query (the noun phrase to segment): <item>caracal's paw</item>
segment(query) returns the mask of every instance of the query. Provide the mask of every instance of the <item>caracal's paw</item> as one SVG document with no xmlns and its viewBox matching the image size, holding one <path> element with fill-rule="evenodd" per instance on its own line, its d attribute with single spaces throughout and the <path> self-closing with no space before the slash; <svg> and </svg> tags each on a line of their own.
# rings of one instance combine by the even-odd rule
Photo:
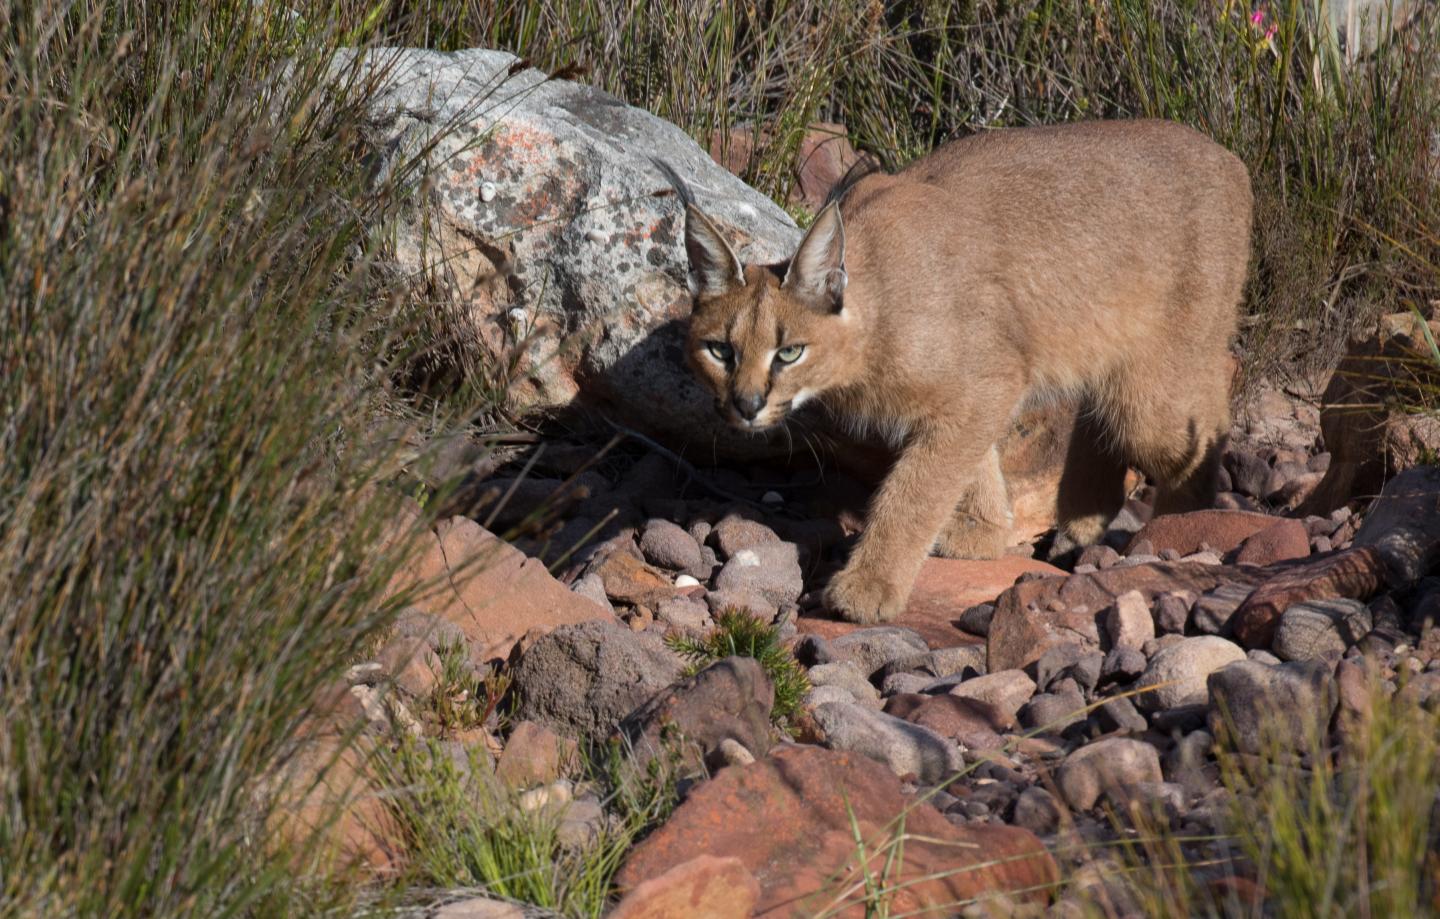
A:
<svg viewBox="0 0 1440 919">
<path fill-rule="evenodd" d="M 848 621 L 863 624 L 891 621 L 903 612 L 912 585 L 896 583 L 885 575 L 864 567 L 850 566 L 834 576 L 826 590 L 825 597 L 827 606 Z"/>
<path fill-rule="evenodd" d="M 937 539 L 933 548 L 933 554 L 946 558 L 959 559 L 994 559 L 1002 556 L 1008 543 L 1009 533 L 1007 527 L 956 518 Z"/>
</svg>

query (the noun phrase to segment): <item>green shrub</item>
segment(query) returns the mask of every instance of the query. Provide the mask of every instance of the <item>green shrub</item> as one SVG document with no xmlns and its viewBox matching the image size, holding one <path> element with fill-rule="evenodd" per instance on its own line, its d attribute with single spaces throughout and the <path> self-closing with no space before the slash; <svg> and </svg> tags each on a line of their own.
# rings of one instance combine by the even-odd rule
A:
<svg viewBox="0 0 1440 919">
<path fill-rule="evenodd" d="M 686 671 L 687 676 L 693 675 L 713 663 L 731 656 L 751 657 L 758 661 L 773 685 L 775 699 L 771 717 L 778 723 L 791 723 L 799 713 L 801 701 L 811 687 L 804 670 L 781 640 L 778 627 L 764 622 L 747 612 L 734 608 L 721 611 L 716 617 L 716 628 L 700 639 L 679 635 L 666 636 L 666 643 L 689 661 Z"/>
</svg>

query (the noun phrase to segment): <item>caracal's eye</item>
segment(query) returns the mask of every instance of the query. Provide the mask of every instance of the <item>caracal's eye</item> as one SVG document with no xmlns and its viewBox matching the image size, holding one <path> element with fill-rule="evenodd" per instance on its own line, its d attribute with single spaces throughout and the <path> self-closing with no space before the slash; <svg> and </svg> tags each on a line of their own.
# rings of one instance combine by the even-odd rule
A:
<svg viewBox="0 0 1440 919">
<path fill-rule="evenodd" d="M 798 360 L 804 352 L 806 346 L 802 344 L 792 344 L 779 349 L 776 353 L 775 360 L 783 364 L 792 364 Z"/>
<path fill-rule="evenodd" d="M 732 346 L 726 342 L 716 341 L 706 341 L 705 344 L 709 352 L 715 359 L 724 363 L 730 362 L 734 355 L 734 350 Z"/>
</svg>

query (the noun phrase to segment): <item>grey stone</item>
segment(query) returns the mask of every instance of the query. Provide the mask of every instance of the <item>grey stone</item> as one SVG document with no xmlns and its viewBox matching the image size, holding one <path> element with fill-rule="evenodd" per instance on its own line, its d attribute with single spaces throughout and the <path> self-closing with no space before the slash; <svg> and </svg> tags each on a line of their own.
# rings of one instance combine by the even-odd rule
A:
<svg viewBox="0 0 1440 919">
<path fill-rule="evenodd" d="M 1225 584 L 1202 595 L 1193 605 L 1190 615 L 1190 624 L 1196 631 L 1206 635 L 1221 635 L 1225 633 L 1228 622 L 1238 608 L 1253 591 L 1252 587 L 1234 584 Z"/>
<path fill-rule="evenodd" d="M 1148 603 L 1139 591 L 1131 590 L 1118 596 L 1114 604 L 1103 613 L 1102 626 L 1110 648 L 1132 648 L 1138 650 L 1149 640 L 1155 637 L 1155 623 Z"/>
<path fill-rule="evenodd" d="M 845 690 L 850 696 L 850 700 L 878 710 L 881 706 L 880 694 L 855 664 L 849 661 L 841 661 L 833 663 L 823 664 L 810 668 L 808 675 L 812 686 L 837 686 Z"/>
<path fill-rule="evenodd" d="M 1034 696 L 1019 710 L 1018 717 L 1022 726 L 1030 730 L 1039 730 L 1048 733 L 1061 733 L 1084 720 L 1085 701 L 1078 692 L 1068 693 L 1045 693 Z"/>
<path fill-rule="evenodd" d="M 626 715 L 618 730 L 640 762 L 669 755 L 679 755 L 690 765 L 714 764 L 722 741 L 736 741 L 755 757 L 765 756 L 774 741 L 770 720 L 775 691 L 760 664 L 753 658 L 736 656 L 717 661 L 691 677 L 666 688 Z"/>
<path fill-rule="evenodd" d="M 995 613 L 995 604 L 985 603 L 970 607 L 963 612 L 959 618 L 958 623 L 961 629 L 967 632 L 984 637 L 988 636 L 990 623 Z"/>
<path fill-rule="evenodd" d="M 813 686 L 804 698 L 803 704 L 806 709 L 812 709 L 827 702 L 843 702 L 849 704 L 854 704 L 855 700 L 853 695 L 847 690 L 840 686 L 834 685 Z"/>
<path fill-rule="evenodd" d="M 1184 632 L 1194 600 L 1194 596 L 1181 592 L 1167 592 L 1157 597 L 1155 604 L 1155 629 L 1162 634 L 1176 634 Z"/>
<path fill-rule="evenodd" d="M 894 626 L 880 626 L 856 630 L 828 641 L 826 646 L 833 660 L 851 661 L 868 677 L 874 674 L 890 662 L 920 653 L 928 652 L 928 645 L 918 633 L 906 628 Z"/>
<path fill-rule="evenodd" d="M 1096 709 L 1091 716 L 1103 732 L 1141 733 L 1149 727 L 1147 721 L 1136 709 L 1130 698 L 1121 696 L 1107 700 Z"/>
<path fill-rule="evenodd" d="M 1323 737 L 1338 702 L 1330 665 L 1317 661 L 1290 662 L 1272 666 L 1245 660 L 1227 666 L 1209 675 L 1211 733 L 1229 737 L 1240 751 L 1253 754 L 1272 753 L 1278 749 L 1305 752 Z"/>
<path fill-rule="evenodd" d="M 1353 545 L 1371 547 L 1379 554 L 1386 568 L 1389 585 L 1398 587 L 1416 582 L 1440 564 L 1440 466 L 1424 465 L 1407 469 L 1386 483 L 1371 506 L 1354 538 Z"/>
<path fill-rule="evenodd" d="M 1051 793 L 1038 786 L 1031 786 L 1023 791 L 1016 799 L 1011 817 L 1011 823 L 1041 836 L 1048 835 L 1056 831 L 1061 817 L 1061 808 Z"/>
<path fill-rule="evenodd" d="M 432 919 L 525 919 L 525 912 L 521 906 L 511 902 L 485 897 L 475 897 L 467 896 L 462 899 L 453 900 L 438 907 L 432 915 Z"/>
<path fill-rule="evenodd" d="M 1372 629 L 1372 618 L 1369 608 L 1361 601 L 1344 598 L 1300 602 L 1287 608 L 1279 620 L 1270 649 L 1282 660 L 1288 661 L 1337 658 Z"/>
<path fill-rule="evenodd" d="M 1207 701 L 1206 676 L 1227 664 L 1245 659 L 1245 651 L 1233 642 L 1214 636 L 1198 636 L 1184 639 L 1157 652 L 1138 681 L 1141 686 L 1155 685 L 1159 687 L 1136 697 L 1139 706 L 1149 712 L 1188 705 L 1203 704 Z"/>
<path fill-rule="evenodd" d="M 971 698 L 990 703 L 1010 718 L 1014 718 L 1020 709 L 1035 692 L 1036 684 L 1024 671 L 1016 669 L 996 672 L 965 681 L 950 690 L 950 694 L 964 698 Z"/>
<path fill-rule="evenodd" d="M 795 604 L 803 590 L 803 577 L 798 558 L 797 547 L 792 543 L 777 542 L 758 545 L 739 550 L 728 558 L 715 580 L 717 591 L 753 592 L 778 607 Z"/>
<path fill-rule="evenodd" d="M 914 774 L 922 783 L 937 784 L 952 778 L 963 766 L 963 760 L 956 744 L 929 729 L 854 703 L 827 702 L 815 707 L 811 715 L 823 734 L 823 745 L 831 749 L 858 753 L 884 763 L 897 775 Z"/>
<path fill-rule="evenodd" d="M 756 591 L 748 589 L 713 589 L 705 595 L 705 602 L 712 615 L 716 616 L 728 610 L 739 610 L 745 612 L 766 622 L 774 622 L 779 612 L 778 606 Z"/>
<path fill-rule="evenodd" d="M 647 561 L 660 567 L 689 573 L 696 577 L 703 566 L 703 558 L 699 544 L 682 528 L 675 523 L 662 519 L 651 519 L 645 526 L 640 539 L 640 550 Z"/>
<path fill-rule="evenodd" d="M 1252 649 L 1247 652 L 1247 659 L 1260 663 L 1268 665 L 1275 665 L 1281 663 L 1281 659 L 1270 652 L 1263 649 Z"/>
<path fill-rule="evenodd" d="M 1142 651 L 1126 648 L 1116 648 L 1105 656 L 1101 669 L 1101 682 L 1128 682 L 1139 676 L 1147 666 L 1147 661 Z"/>
<path fill-rule="evenodd" d="M 655 614 L 658 620 L 686 633 L 695 634 L 703 633 L 714 626 L 706 601 L 696 597 L 678 595 L 662 599 L 656 609 Z"/>
<path fill-rule="evenodd" d="M 601 741 L 623 717 L 680 678 L 684 662 L 666 646 L 661 636 L 653 632 L 636 632 L 619 623 L 598 621 L 560 627 L 536 641 L 513 668 L 513 691 L 517 702 L 514 719 L 537 721 L 565 735 Z"/>
<path fill-rule="evenodd" d="M 781 542 L 780 538 L 771 528 L 760 522 L 737 514 L 729 514 L 720 520 L 710 533 L 710 540 L 718 551 L 721 557 L 727 560 L 736 553 L 747 548 Z"/>
<path fill-rule="evenodd" d="M 602 402 L 624 422 L 675 442 L 714 445 L 723 452 L 781 454 L 788 448 L 785 432 L 761 435 L 734 431 L 713 412 L 713 398 L 674 354 L 684 347 L 684 326 L 673 319 L 688 301 L 683 208 L 667 181 L 651 160 L 662 160 L 687 180 L 705 213 L 716 222 L 747 263 L 775 263 L 789 255 L 801 234 L 781 208 L 724 169 L 677 126 L 585 84 L 553 79 L 502 51 L 474 50 L 450 52 L 387 49 L 338 52 L 337 68 L 361 54 L 367 70 L 384 81 L 372 104 L 371 142 L 378 177 L 414 155 L 424 154 L 429 195 L 416 194 L 414 210 L 396 231 L 398 271 L 433 279 L 453 309 L 468 309 L 478 340 L 526 341 L 519 360 L 516 400 L 531 411 L 564 407 L 578 398 Z"/>
<path fill-rule="evenodd" d="M 1066 758 L 1057 772 L 1057 784 L 1066 801 L 1076 810 L 1089 810 L 1106 794 L 1122 796 L 1127 788 L 1146 782 L 1164 782 L 1158 754 L 1153 746 L 1142 741 L 1128 738 L 1107 738 L 1081 747 Z"/>
</svg>

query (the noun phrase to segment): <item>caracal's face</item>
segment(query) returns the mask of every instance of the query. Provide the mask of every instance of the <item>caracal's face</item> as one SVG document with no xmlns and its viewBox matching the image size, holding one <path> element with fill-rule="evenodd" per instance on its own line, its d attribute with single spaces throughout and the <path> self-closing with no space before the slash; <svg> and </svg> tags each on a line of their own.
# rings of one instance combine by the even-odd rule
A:
<svg viewBox="0 0 1440 919">
<path fill-rule="evenodd" d="M 717 413 L 735 428 L 758 432 L 780 425 L 793 410 L 854 376 L 856 359 L 852 318 L 844 309 L 844 237 L 838 209 L 832 205 L 820 213 L 790 262 L 779 266 L 743 266 L 712 221 L 692 206 L 687 209 L 686 243 L 696 288 L 695 303 L 689 326 L 688 353 L 695 372 L 714 396 Z"/>
<path fill-rule="evenodd" d="M 688 356 L 697 375 L 715 397 L 715 409 L 726 422 L 742 430 L 761 431 L 781 424 L 789 413 L 836 384 L 845 369 L 841 363 L 847 357 L 845 317 L 800 301 L 782 288 L 783 266 L 745 268 L 745 285 L 723 294 L 698 297 L 689 328 Z"/>
</svg>

